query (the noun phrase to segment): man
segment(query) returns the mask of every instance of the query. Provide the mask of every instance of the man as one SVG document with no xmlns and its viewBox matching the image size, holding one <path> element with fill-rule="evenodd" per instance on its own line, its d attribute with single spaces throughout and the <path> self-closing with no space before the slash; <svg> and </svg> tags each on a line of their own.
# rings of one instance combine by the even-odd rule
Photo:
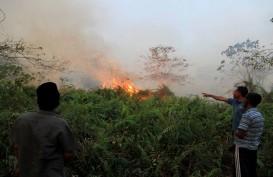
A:
<svg viewBox="0 0 273 177">
<path fill-rule="evenodd" d="M 257 159 L 257 152 L 260 139 L 263 130 L 264 120 L 261 114 L 256 107 L 260 103 L 262 99 L 260 94 L 255 93 L 248 93 L 246 97 L 244 104 L 246 111 L 243 115 L 237 131 L 235 133 L 235 137 L 234 142 L 236 146 L 235 151 L 235 169 L 233 176 L 236 177 L 257 177 L 256 167 Z"/>
<path fill-rule="evenodd" d="M 242 86 L 238 86 L 236 90 L 234 90 L 233 94 L 233 98 L 227 98 L 222 96 L 218 96 L 207 93 L 202 93 L 204 97 L 210 97 L 216 100 L 228 103 L 229 105 L 233 106 L 232 117 L 232 127 L 231 129 L 233 133 L 236 131 L 239 125 L 242 115 L 244 111 L 244 99 L 248 92 L 248 90 L 247 88 Z"/>
<path fill-rule="evenodd" d="M 77 141 L 75 140 L 67 122 L 63 119 L 59 118 L 58 115 L 53 112 L 55 108 L 59 105 L 60 96 L 56 84 L 51 82 L 48 82 L 41 85 L 37 88 L 37 102 L 40 110 L 37 112 L 29 112 L 23 114 L 16 120 L 10 136 L 10 140 L 14 148 L 16 156 L 18 160 L 19 177 L 64 177 L 64 162 L 71 159 L 75 151 L 79 149 Z"/>
</svg>

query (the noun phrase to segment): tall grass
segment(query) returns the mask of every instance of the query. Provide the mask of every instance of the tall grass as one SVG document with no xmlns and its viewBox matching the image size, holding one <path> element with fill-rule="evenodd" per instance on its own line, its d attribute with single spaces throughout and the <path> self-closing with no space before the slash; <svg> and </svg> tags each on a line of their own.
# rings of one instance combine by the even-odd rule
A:
<svg viewBox="0 0 273 177">
<path fill-rule="evenodd" d="M 79 90 L 72 88 L 62 88 L 61 106 L 55 111 L 68 121 L 72 130 L 80 143 L 82 148 L 66 168 L 68 176 L 77 175 L 81 177 L 95 176 L 106 177 L 179 177 L 197 177 L 201 176 L 212 177 L 227 176 L 231 174 L 231 168 L 232 156 L 227 151 L 228 146 L 232 143 L 230 128 L 231 122 L 231 108 L 226 105 L 208 101 L 197 97 L 182 97 L 168 96 L 163 99 L 158 96 L 152 96 L 143 101 L 140 95 L 130 96 L 122 90 L 102 89 L 94 91 Z M 6 92 L 9 91 L 9 99 L 1 99 L 0 124 L 0 177 L 11 176 L 13 172 L 13 164 L 15 159 L 8 141 L 8 137 L 13 121 L 23 112 L 36 109 L 35 89 L 31 87 L 11 85 L 17 87 L 10 90 L 0 87 L 1 98 L 5 97 Z M 263 103 L 260 107 L 266 121 L 260 149 L 258 154 L 259 176 L 273 176 L 272 147 L 273 130 L 272 125 L 272 104 Z"/>
</svg>

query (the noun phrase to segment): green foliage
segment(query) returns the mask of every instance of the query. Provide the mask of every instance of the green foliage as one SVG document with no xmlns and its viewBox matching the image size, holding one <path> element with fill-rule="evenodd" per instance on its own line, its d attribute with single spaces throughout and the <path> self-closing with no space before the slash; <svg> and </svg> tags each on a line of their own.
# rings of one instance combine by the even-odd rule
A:
<svg viewBox="0 0 273 177">
<path fill-rule="evenodd" d="M 81 151 L 77 152 L 75 157 L 66 168 L 68 176 L 77 175 L 81 177 L 115 177 L 119 176 L 130 177 L 152 177 L 157 176 L 162 177 L 171 176 L 176 177 L 180 176 L 191 177 L 216 177 L 227 176 L 231 174 L 231 164 L 232 158 L 226 150 L 231 143 L 230 122 L 231 108 L 224 104 L 212 103 L 197 97 L 177 97 L 170 95 L 163 98 L 155 95 L 143 100 L 137 95 L 131 96 L 121 90 L 101 89 L 94 91 L 81 90 L 70 87 L 61 88 L 61 104 L 56 111 L 69 122 L 71 128 L 81 144 Z M 0 147 L 0 177 L 12 175 L 13 171 L 14 157 L 8 141 L 8 136 L 13 122 L 22 112 L 36 109 L 35 88 L 4 79 L 0 82 L 7 85 L 0 88 L 2 101 L 1 99 L 0 124 L 0 136 L 1 140 Z M 273 135 L 272 122 L 273 124 L 272 104 L 264 102 L 259 108 L 265 117 L 265 127 L 258 156 L 259 176 L 272 176 L 273 170 L 272 161 L 271 142 Z M 9 97 L 4 96 L 9 92 Z M 5 89 L 8 85 L 11 89 Z"/>
<path fill-rule="evenodd" d="M 31 111 L 35 109 L 36 107 L 35 91 L 34 87 L 26 85 L 28 83 L 33 79 L 30 75 L 24 73 L 20 67 L 14 66 L 7 66 L 3 65 L 5 66 L 0 66 L 0 98 L 1 102 L 0 107 L 0 140 L 1 138 L 0 145 L 0 176 L 6 174 L 12 174 L 14 170 L 13 171 L 14 166 L 15 158 L 12 154 L 11 146 L 10 146 L 8 137 L 12 126 L 14 121 L 22 112 Z"/>
<path fill-rule="evenodd" d="M 29 75 L 30 74 L 25 74 L 20 67 L 14 66 L 0 66 L 0 98 L 1 102 L 0 107 L 1 110 L 15 110 L 19 112 L 23 110 L 33 110 L 33 106 L 32 108 L 31 105 L 34 105 L 35 91 L 33 87 L 29 86 L 24 86 L 28 83 L 34 78 Z"/>
</svg>

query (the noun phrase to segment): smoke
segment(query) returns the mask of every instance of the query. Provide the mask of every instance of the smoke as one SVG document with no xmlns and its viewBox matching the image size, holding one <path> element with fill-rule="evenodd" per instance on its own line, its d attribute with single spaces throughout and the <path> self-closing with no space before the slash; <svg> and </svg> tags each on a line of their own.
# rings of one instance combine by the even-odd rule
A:
<svg viewBox="0 0 273 177">
<path fill-rule="evenodd" d="M 7 17 L 3 25 L 6 31 L 11 37 L 22 38 L 26 41 L 43 48 L 48 57 L 56 56 L 69 61 L 69 65 L 65 66 L 68 72 L 48 74 L 45 76 L 45 80 L 52 80 L 59 83 L 59 77 L 66 81 L 66 83 L 75 85 L 80 87 L 91 88 L 95 88 L 103 82 L 109 80 L 113 77 L 123 77 L 126 75 L 119 66 L 119 63 L 116 62 L 111 55 L 111 48 L 104 40 L 103 35 L 100 31 L 104 28 L 104 23 L 107 22 L 107 8 L 97 4 L 97 1 L 77 0 L 49 0 L 45 1 L 29 0 L 20 0 L 16 1 L 4 0 L 2 10 L 6 12 Z"/>
</svg>

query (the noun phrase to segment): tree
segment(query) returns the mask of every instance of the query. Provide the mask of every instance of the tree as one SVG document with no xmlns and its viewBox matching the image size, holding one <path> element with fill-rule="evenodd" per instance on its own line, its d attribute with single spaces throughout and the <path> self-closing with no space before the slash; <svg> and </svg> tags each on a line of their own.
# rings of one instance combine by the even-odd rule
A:
<svg viewBox="0 0 273 177">
<path fill-rule="evenodd" d="M 6 36 L 6 40 L 0 41 L 0 66 L 7 65 L 12 65 L 16 66 L 21 67 L 24 69 L 27 69 L 29 65 L 36 68 L 36 69 L 43 70 L 55 70 L 60 71 L 64 70 L 64 66 L 68 62 L 64 60 L 54 56 L 50 59 L 46 59 L 45 55 L 46 54 L 42 52 L 43 48 L 41 47 L 37 47 L 33 45 L 27 43 L 22 40 L 16 41 L 11 38 L 7 37 Z M 6 15 L 2 9 L 0 9 L 0 11 L 3 15 L 3 17 L 0 21 L 0 25 L 6 18 Z"/>
<path fill-rule="evenodd" d="M 273 50 L 269 49 L 264 46 L 260 47 L 258 40 L 254 41 L 248 39 L 242 43 L 238 43 L 232 46 L 229 46 L 226 50 L 222 52 L 222 55 L 226 55 L 229 60 L 222 60 L 220 65 L 217 70 L 222 71 L 230 76 L 235 77 L 239 80 L 238 84 L 244 84 L 252 91 L 259 89 L 259 87 L 262 87 L 262 83 L 266 77 L 270 72 L 273 66 Z"/>
<path fill-rule="evenodd" d="M 4 21 L 6 18 L 6 16 L 3 10 L 0 8 L 0 12 L 1 12 L 3 16 L 1 20 L 0 18 L 0 23 Z"/>
<path fill-rule="evenodd" d="M 19 66 L 25 69 L 30 65 L 35 68 L 41 70 L 57 70 L 59 71 L 64 70 L 65 61 L 54 56 L 50 59 L 46 59 L 45 55 L 46 54 L 42 52 L 43 48 L 34 46 L 35 45 L 28 44 L 22 40 L 16 41 L 9 38 L 5 40 L 0 42 L 0 65 L 12 65 Z"/>
<path fill-rule="evenodd" d="M 155 47 L 151 47 L 149 50 L 149 54 L 146 56 L 142 56 L 143 59 L 144 57 L 144 69 L 147 74 L 143 78 L 150 79 L 156 81 L 161 85 L 166 82 L 169 83 L 175 83 L 182 84 L 188 77 L 188 75 L 183 73 L 186 69 L 188 66 L 187 60 L 185 59 L 180 58 L 173 55 L 176 50 L 172 47 L 163 45 L 159 45 Z"/>
<path fill-rule="evenodd" d="M 167 96 L 174 96 L 174 94 L 169 88 L 169 87 L 163 84 L 161 86 L 160 85 L 158 89 L 155 93 L 155 95 L 160 96 L 158 97 L 163 98 Z"/>
</svg>

